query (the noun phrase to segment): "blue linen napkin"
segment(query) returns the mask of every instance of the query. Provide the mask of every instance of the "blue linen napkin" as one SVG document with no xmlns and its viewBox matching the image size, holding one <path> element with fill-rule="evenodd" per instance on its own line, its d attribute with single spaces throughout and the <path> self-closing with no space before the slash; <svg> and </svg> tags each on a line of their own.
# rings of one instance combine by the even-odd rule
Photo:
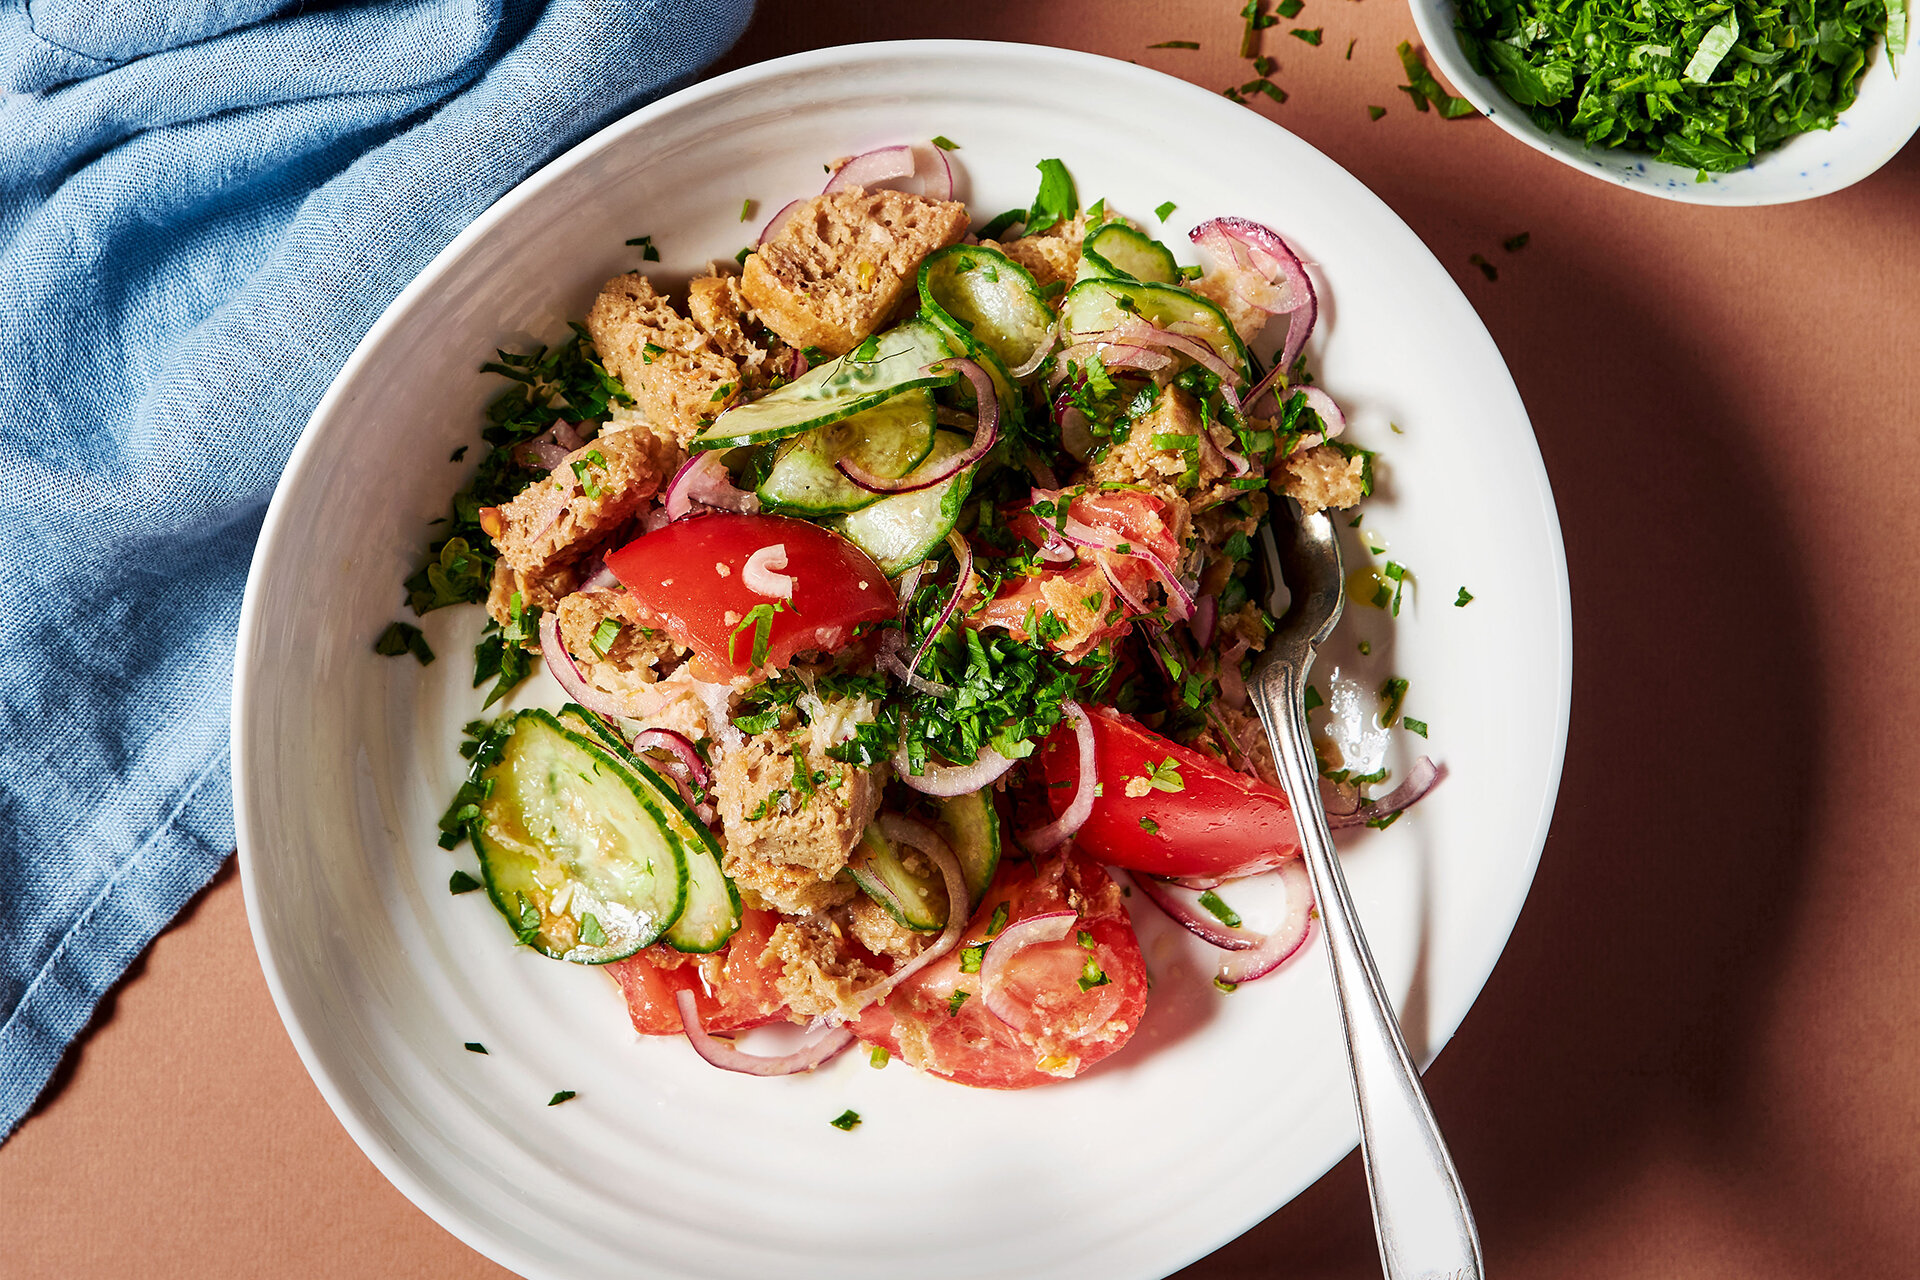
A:
<svg viewBox="0 0 1920 1280">
<path fill-rule="evenodd" d="M 19 1123 L 104 992 L 226 858 L 234 842 L 226 744 L 233 640 L 244 579 L 266 503 L 289 450 L 333 375 L 391 298 L 463 227 L 526 174 L 599 125 L 692 76 L 738 38 L 752 0 L 439 0 L 314 4 L 269 0 L 180 0 L 132 6 L 89 0 L 0 0 L 0 666 L 0 1141 Z"/>
</svg>

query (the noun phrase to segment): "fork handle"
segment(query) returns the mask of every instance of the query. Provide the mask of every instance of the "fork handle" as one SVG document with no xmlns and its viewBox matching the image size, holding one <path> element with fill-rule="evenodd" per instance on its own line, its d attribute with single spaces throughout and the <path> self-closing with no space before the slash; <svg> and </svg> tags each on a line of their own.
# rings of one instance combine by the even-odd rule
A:
<svg viewBox="0 0 1920 1280">
<path fill-rule="evenodd" d="M 1306 862 L 1327 939 L 1327 951 L 1345 1036 L 1366 1172 L 1384 1272 L 1388 1280 L 1481 1280 L 1483 1269 L 1479 1240 L 1461 1183 L 1403 1039 L 1353 907 L 1320 800 L 1303 699 L 1306 662 L 1276 664 L 1257 690 L 1256 704 L 1294 810 Z"/>
</svg>

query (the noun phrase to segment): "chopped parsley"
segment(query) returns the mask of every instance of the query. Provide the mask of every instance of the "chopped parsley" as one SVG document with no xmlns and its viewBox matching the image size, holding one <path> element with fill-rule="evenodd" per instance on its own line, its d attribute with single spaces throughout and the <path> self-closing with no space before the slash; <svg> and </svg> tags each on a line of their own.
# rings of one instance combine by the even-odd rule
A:
<svg viewBox="0 0 1920 1280">
<path fill-rule="evenodd" d="M 1158 824 L 1153 818 L 1143 816 L 1138 819 L 1138 826 L 1148 834 L 1157 834 L 1161 831 Z"/>
<path fill-rule="evenodd" d="M 1153 789 L 1176 794 L 1185 790 L 1185 784 L 1176 761 L 1170 756 L 1158 765 L 1148 764 L 1145 776 Z"/>
<path fill-rule="evenodd" d="M 997 936 L 1008 924 L 1010 903 L 1003 901 L 996 906 L 989 923 L 986 935 L 990 938 Z"/>
<path fill-rule="evenodd" d="M 1303 701 L 1304 710 L 1311 711 L 1325 705 L 1324 700 L 1316 687 L 1310 684 L 1306 686 Z"/>
<path fill-rule="evenodd" d="M 1459 588 L 1458 594 L 1454 603 L 1455 607 L 1464 607 L 1475 598 L 1464 586 Z"/>
<path fill-rule="evenodd" d="M 547 1103 L 548 1107 L 556 1106 L 571 1100 L 578 1096 L 577 1092 L 572 1090 L 562 1090 L 553 1094 Z"/>
<path fill-rule="evenodd" d="M 652 242 L 652 237 L 648 235 L 630 239 L 625 243 L 629 246 L 639 247 L 642 251 L 642 258 L 646 261 L 660 261 L 659 252 Z"/>
<path fill-rule="evenodd" d="M 729 636 L 728 649 L 729 660 L 738 665 L 737 649 L 739 640 L 746 634 L 751 633 L 749 670 L 756 670 L 765 665 L 769 653 L 771 628 L 775 615 L 786 607 L 784 601 L 759 603 L 749 610 Z"/>
<path fill-rule="evenodd" d="M 1222 977 L 1216 976 L 1213 980 L 1213 984 L 1216 988 L 1224 993 L 1231 993 L 1237 990 L 1239 984 L 1228 980 Z"/>
<path fill-rule="evenodd" d="M 1058 159 L 1042 159 L 1036 166 L 1042 175 L 1039 188 L 1033 201 L 1026 213 L 1024 234 L 1031 235 L 1042 233 L 1074 217 L 1079 209 L 1077 193 L 1073 181 L 1064 164 Z"/>
<path fill-rule="evenodd" d="M 1296 17 L 1304 7 L 1304 0 L 1283 0 L 1277 7 L 1277 13 L 1280 18 L 1290 19 Z"/>
<path fill-rule="evenodd" d="M 1388 606 L 1391 616 L 1398 617 L 1403 593 L 1409 573 L 1405 566 L 1390 560 L 1385 565 L 1383 571 L 1385 577 L 1395 583 Z"/>
<path fill-rule="evenodd" d="M 586 913 L 582 915 L 579 931 L 579 939 L 586 945 L 596 947 L 606 946 L 609 940 L 596 916 L 592 913 Z"/>
<path fill-rule="evenodd" d="M 1470 263 L 1478 267 L 1490 282 L 1498 281 L 1498 270 L 1489 260 L 1479 253 L 1473 253 L 1469 259 Z"/>
<path fill-rule="evenodd" d="M 970 993 L 964 990 L 954 990 L 948 1002 L 948 1010 L 950 1018 L 956 1015 L 969 997 Z"/>
<path fill-rule="evenodd" d="M 464 1045 L 465 1050 L 469 1052 L 483 1055 L 487 1055 L 489 1052 L 483 1044 L 479 1042 L 466 1042 Z"/>
<path fill-rule="evenodd" d="M 482 883 L 463 870 L 456 870 L 450 876 L 448 890 L 451 895 L 459 895 L 478 890 L 483 887 Z"/>
<path fill-rule="evenodd" d="M 466 445 L 462 445 L 453 450 L 449 457 L 449 463 L 457 463 L 463 460 L 469 450 L 470 446 Z"/>
<path fill-rule="evenodd" d="M 1078 930 L 1077 935 L 1078 944 L 1089 953 L 1078 980 L 1078 984 L 1083 993 L 1095 987 L 1108 984 L 1110 980 L 1098 964 L 1094 955 L 1095 941 L 1092 934 L 1085 930 Z"/>
<path fill-rule="evenodd" d="M 622 632 L 622 623 L 617 619 L 608 617 L 602 619 L 595 629 L 590 640 L 590 646 L 596 655 L 605 659 Z"/>
<path fill-rule="evenodd" d="M 958 145 L 943 135 L 935 135 L 931 140 L 934 145 L 944 151 L 953 151 L 958 149 Z"/>
<path fill-rule="evenodd" d="M 1387 108 L 1375 105 L 1368 105 L 1367 111 L 1371 120 L 1376 122 L 1382 118 L 1387 114 Z"/>
<path fill-rule="evenodd" d="M 1443 118 L 1454 119 L 1477 115 L 1475 108 L 1467 99 L 1449 94 L 1441 87 L 1426 66 L 1423 53 L 1404 40 L 1396 47 L 1409 83 L 1399 86 L 1408 95 L 1420 112 L 1429 110 L 1429 103 Z"/>
<path fill-rule="evenodd" d="M 1424 738 L 1429 737 L 1429 726 L 1425 721 L 1403 715 L 1400 722 L 1403 728 Z"/>
<path fill-rule="evenodd" d="M 985 948 L 985 945 L 973 945 L 962 948 L 960 952 L 960 970 L 964 973 L 976 973 L 980 971 Z"/>
<path fill-rule="evenodd" d="M 1381 687 L 1379 695 L 1384 704 L 1380 717 L 1381 728 L 1390 728 L 1399 717 L 1401 708 L 1410 684 L 1405 678 L 1391 677 Z"/>
<path fill-rule="evenodd" d="M 1174 201 L 1166 201 L 1156 207 L 1155 212 L 1156 218 L 1163 222 L 1176 210 L 1177 206 Z"/>
<path fill-rule="evenodd" d="M 860 1115 L 849 1108 L 840 1115 L 828 1122 L 834 1127 L 843 1131 L 850 1131 L 862 1123 Z"/>
<path fill-rule="evenodd" d="M 869 1057 L 870 1066 L 876 1069 L 884 1068 L 890 1062 L 890 1054 L 887 1048 L 881 1045 L 874 1045 L 871 1050 Z"/>
<path fill-rule="evenodd" d="M 1206 890 L 1199 895 L 1199 904 L 1229 928 L 1239 928 L 1243 922 L 1242 917 L 1227 904 L 1212 890 Z"/>
<path fill-rule="evenodd" d="M 1296 28 L 1290 29 L 1289 34 L 1298 39 L 1310 45 L 1317 46 L 1321 45 L 1323 38 L 1323 28 Z"/>
<path fill-rule="evenodd" d="M 1530 241 L 1530 232 L 1521 232 L 1503 241 L 1501 246 L 1506 252 L 1513 253 L 1526 248 Z"/>
<path fill-rule="evenodd" d="M 435 656 L 420 629 L 404 622 L 394 622 L 389 625 L 378 638 L 373 646 L 376 653 L 385 656 L 397 656 L 410 652 L 422 666 L 434 662 Z"/>
<path fill-rule="evenodd" d="M 1177 49 L 1198 50 L 1201 46 L 1197 41 L 1181 40 L 1171 40 L 1148 45 L 1149 49 Z"/>
<path fill-rule="evenodd" d="M 518 943 L 531 946 L 539 936 L 543 921 L 538 907 L 523 894 L 515 894 L 516 910 L 511 922 Z"/>
<path fill-rule="evenodd" d="M 1252 60 L 1258 54 L 1261 31 L 1276 24 L 1280 18 L 1262 12 L 1262 0 L 1248 0 L 1240 14 L 1245 19 L 1239 57 Z M 1280 7 L 1281 13 L 1289 17 L 1298 12 L 1303 0 L 1281 0 Z"/>
</svg>

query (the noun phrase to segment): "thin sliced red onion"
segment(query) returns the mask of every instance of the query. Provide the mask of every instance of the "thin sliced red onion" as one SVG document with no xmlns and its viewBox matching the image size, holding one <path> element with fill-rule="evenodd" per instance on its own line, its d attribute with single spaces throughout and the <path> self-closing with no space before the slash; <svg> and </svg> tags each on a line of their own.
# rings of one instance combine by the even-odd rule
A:
<svg viewBox="0 0 1920 1280">
<path fill-rule="evenodd" d="M 1204 650 L 1211 644 L 1217 620 L 1218 602 L 1214 595 L 1209 594 L 1200 598 L 1189 621 L 1189 630 L 1197 647 Z"/>
<path fill-rule="evenodd" d="M 587 680 L 565 645 L 560 633 L 557 611 L 542 611 L 538 628 L 540 648 L 548 669 L 572 701 L 598 714 L 642 719 L 657 710 L 657 700 L 642 706 L 628 698 L 603 692 Z"/>
<path fill-rule="evenodd" d="M 1015 761 L 998 753 L 990 746 L 983 745 L 974 762 L 966 765 L 944 765 L 928 760 L 921 775 L 913 775 L 904 745 L 894 754 L 893 761 L 896 775 L 903 784 L 924 794 L 940 797 L 954 797 L 976 792 L 996 781 L 1012 767 Z"/>
<path fill-rule="evenodd" d="M 584 593 L 616 588 L 620 585 L 617 576 L 602 562 L 599 568 L 576 588 L 577 592 Z"/>
<path fill-rule="evenodd" d="M 894 188 L 929 199 L 946 201 L 953 199 L 955 185 L 951 162 L 943 149 L 930 143 L 915 146 L 903 145 L 881 148 L 853 157 L 835 171 L 823 190 L 823 194 L 852 189 Z"/>
<path fill-rule="evenodd" d="M 779 234 L 801 204 L 801 200 L 795 199 L 780 208 L 766 223 L 756 242 L 756 246 L 762 246 Z"/>
<path fill-rule="evenodd" d="M 990 376 L 975 362 L 960 357 L 932 362 L 925 371 L 938 375 L 951 371 L 962 373 L 975 390 L 977 416 L 975 438 L 967 448 L 941 462 L 927 464 L 900 478 L 882 477 L 852 459 L 842 458 L 835 463 L 838 470 L 856 485 L 870 492 L 887 493 L 913 492 L 931 487 L 946 480 L 978 462 L 991 450 L 998 437 L 999 404 Z"/>
<path fill-rule="evenodd" d="M 678 520 L 690 514 L 694 503 L 736 512 L 751 513 L 760 510 L 757 495 L 735 487 L 723 461 L 721 450 L 709 450 L 692 455 L 680 467 L 669 482 L 663 502 L 669 521 Z"/>
<path fill-rule="evenodd" d="M 908 667 L 916 671 L 929 648 L 951 620 L 964 593 L 973 566 L 973 556 L 970 545 L 957 531 L 949 531 L 946 541 L 956 556 L 956 573 L 953 589 L 939 617 L 917 648 Z"/>
<path fill-rule="evenodd" d="M 1104 552 L 1096 552 L 1094 557 L 1112 589 L 1134 614 L 1141 615 L 1148 613 L 1150 609 L 1143 598 L 1129 588 L 1122 579 L 1113 564 L 1114 556 Z"/>
<path fill-rule="evenodd" d="M 904 572 L 897 585 L 897 603 L 903 609 L 916 593 L 921 580 L 928 568 L 928 562 L 923 561 Z"/>
<path fill-rule="evenodd" d="M 757 594 L 774 599 L 792 600 L 796 579 L 792 576 L 778 571 L 786 568 L 788 564 L 787 550 L 784 542 L 759 548 L 750 555 L 742 567 L 741 583 Z"/>
<path fill-rule="evenodd" d="M 1178 578 L 1170 566 L 1157 553 L 1134 544 L 1125 554 L 1115 550 L 1122 542 L 1121 536 L 1094 529 L 1069 514 L 1059 527 L 1062 536 L 1073 545 L 1103 550 L 1141 560 L 1151 567 L 1166 586 L 1174 615 L 1181 620 L 1191 616 L 1194 605 L 1192 593 Z"/>
<path fill-rule="evenodd" d="M 643 731 L 632 740 L 632 748 L 637 752 L 652 750 L 663 750 L 674 755 L 685 769 L 689 779 L 695 786 L 704 789 L 709 785 L 710 772 L 693 742 L 683 734 L 673 730 L 655 728 Z"/>
<path fill-rule="evenodd" d="M 1048 852 L 1073 837 L 1091 814 L 1097 786 L 1096 743 L 1087 713 L 1074 700 L 1064 700 L 1061 705 L 1064 716 L 1073 721 L 1078 751 L 1078 781 L 1073 798 L 1066 810 L 1052 822 L 1023 834 L 1019 840 L 1032 853 Z"/>
<path fill-rule="evenodd" d="M 1059 942 L 1072 932 L 1079 917 L 1074 911 L 1058 911 L 1028 917 L 1006 927 L 988 946 L 983 957 L 980 972 L 980 990 L 983 1001 L 990 1012 L 1011 1027 L 1020 1028 L 1032 1019 L 1034 1013 L 1005 990 L 1005 979 L 1015 957 L 1021 952 L 1033 946 Z"/>
<path fill-rule="evenodd" d="M 952 686 L 920 676 L 903 662 L 898 655 L 900 632 L 890 631 L 876 654 L 876 663 L 905 684 L 919 692 L 938 697 L 951 697 L 955 691 Z"/>
<path fill-rule="evenodd" d="M 941 871 L 949 902 L 948 918 L 942 932 L 935 942 L 886 978 L 854 996 L 852 1002 L 857 1012 L 885 1001 L 907 979 L 953 950 L 966 930 L 970 913 L 966 908 L 969 898 L 965 877 L 957 858 L 945 841 L 923 825 L 895 815 L 880 816 L 881 829 L 889 838 L 918 850 L 936 864 Z"/>
<path fill-rule="evenodd" d="M 1181 890 L 1204 892 L 1221 882 L 1214 880 L 1202 886 L 1189 886 L 1189 882 L 1166 880 L 1142 873 L 1131 875 L 1133 882 L 1156 907 L 1196 936 L 1216 947 L 1232 951 L 1251 950 L 1266 940 L 1266 935 L 1242 928 L 1227 926 L 1196 900 L 1190 901 Z"/>
<path fill-rule="evenodd" d="M 1153 372 L 1167 368 L 1172 362 L 1172 357 L 1164 351 L 1143 343 L 1084 341 L 1061 352 L 1052 377 L 1056 383 L 1069 376 L 1071 365 L 1084 362 L 1088 357 L 1098 357 L 1106 369 L 1132 368 Z"/>
<path fill-rule="evenodd" d="M 925 170 L 923 177 L 924 185 L 919 194 L 929 199 L 948 201 L 954 198 L 955 184 L 951 161 L 944 148 L 934 144 L 928 144 L 939 165 L 937 172 L 931 165 L 919 166 Z"/>
<path fill-rule="evenodd" d="M 1340 435 L 1347 425 L 1345 415 L 1331 396 L 1317 386 L 1304 385 L 1292 389 L 1305 397 L 1306 406 L 1314 410 L 1325 426 L 1321 440 Z"/>
<path fill-rule="evenodd" d="M 1051 353 L 1059 332 L 1059 320 L 1050 323 L 1046 332 L 1027 361 L 1007 371 L 1010 377 L 1016 380 L 1027 377 L 1036 372 Z"/>
<path fill-rule="evenodd" d="M 1189 235 L 1195 244 L 1233 262 L 1236 270 L 1232 288 L 1245 302 L 1270 315 L 1289 314 L 1289 328 L 1278 365 L 1281 370 L 1290 369 L 1310 335 L 1318 316 L 1317 294 L 1300 258 L 1278 233 L 1246 218 L 1216 218 L 1195 228 Z"/>
<path fill-rule="evenodd" d="M 1078 335 L 1083 341 L 1126 345 L 1159 347 L 1180 352 L 1214 373 L 1229 387 L 1242 381 L 1239 372 L 1218 353 L 1209 343 L 1175 328 L 1155 326 L 1129 313 L 1111 330 Z"/>
<path fill-rule="evenodd" d="M 793 1053 L 777 1057 L 769 1057 L 745 1052 L 727 1041 L 713 1037 L 699 1024 L 696 999 L 692 990 L 676 991 L 675 999 L 686 1036 L 696 1053 L 711 1065 L 734 1072 L 764 1077 L 783 1076 L 811 1070 L 827 1062 L 855 1042 L 853 1031 L 835 1027 Z"/>
<path fill-rule="evenodd" d="M 1371 802 L 1363 801 L 1350 813 L 1328 816 L 1329 827 L 1334 829 L 1356 827 L 1405 810 L 1422 798 L 1445 776 L 1445 767 L 1436 765 L 1429 757 L 1421 756 L 1413 763 L 1405 780 L 1386 796 Z"/>
<path fill-rule="evenodd" d="M 1277 362 L 1248 390 L 1243 400 L 1246 413 L 1271 417 L 1278 415 L 1279 407 L 1275 385 L 1285 381 L 1288 367 Z M 1272 411 L 1262 413 L 1261 402 L 1270 396 L 1275 396 Z"/>
<path fill-rule="evenodd" d="M 1278 868 L 1276 873 L 1286 892 L 1286 914 L 1281 924 L 1250 949 L 1234 951 L 1223 959 L 1219 971 L 1220 980 L 1242 984 L 1270 973 L 1301 948 L 1310 934 L 1314 903 L 1310 879 L 1303 860 L 1294 857 Z"/>
</svg>

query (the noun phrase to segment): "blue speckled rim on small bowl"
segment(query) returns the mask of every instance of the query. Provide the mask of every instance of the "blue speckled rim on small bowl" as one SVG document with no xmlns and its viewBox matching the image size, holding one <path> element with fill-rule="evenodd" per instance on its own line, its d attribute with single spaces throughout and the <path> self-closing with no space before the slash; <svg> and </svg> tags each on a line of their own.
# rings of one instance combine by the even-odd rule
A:
<svg viewBox="0 0 1920 1280">
<path fill-rule="evenodd" d="M 1802 134 L 1741 170 L 1699 180 L 1694 170 L 1660 162 L 1643 153 L 1592 148 L 1572 138 L 1543 130 L 1492 81 L 1472 68 L 1454 32 L 1454 0 L 1410 0 L 1410 7 L 1431 65 L 1483 114 L 1519 141 L 1576 169 L 1615 184 L 1658 197 L 1694 204 L 1749 206 L 1788 203 L 1830 194 L 1868 177 L 1899 152 L 1920 128 L 1920 71 L 1911 37 L 1896 69 L 1878 48 L 1860 81 L 1858 97 L 1832 130 Z"/>
</svg>

